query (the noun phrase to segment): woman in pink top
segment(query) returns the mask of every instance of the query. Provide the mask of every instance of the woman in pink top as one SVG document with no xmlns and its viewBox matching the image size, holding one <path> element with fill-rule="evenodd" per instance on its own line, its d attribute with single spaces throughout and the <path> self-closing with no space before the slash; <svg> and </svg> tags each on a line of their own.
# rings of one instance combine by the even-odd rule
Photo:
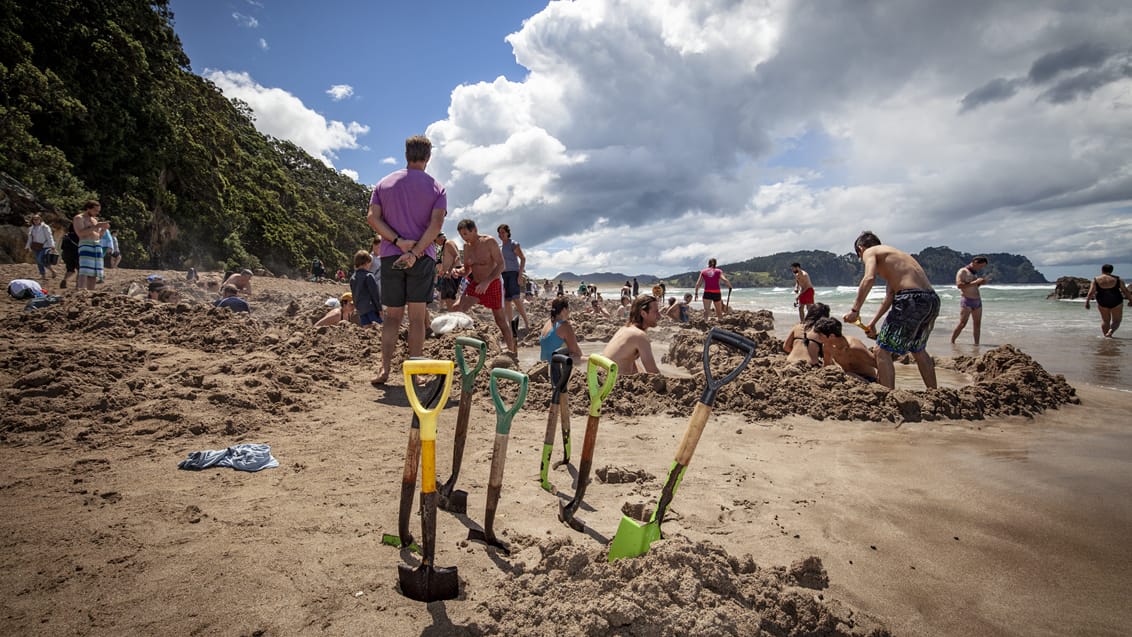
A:
<svg viewBox="0 0 1132 637">
<path fill-rule="evenodd" d="M 714 304 L 717 318 L 722 318 L 723 312 L 723 307 L 720 283 L 726 284 L 730 291 L 733 287 L 721 270 L 716 267 L 717 262 L 714 257 L 708 260 L 708 267 L 701 271 L 695 287 L 695 295 L 698 299 L 700 286 L 704 287 L 703 299 L 705 318 L 709 315 L 711 304 Z"/>
</svg>

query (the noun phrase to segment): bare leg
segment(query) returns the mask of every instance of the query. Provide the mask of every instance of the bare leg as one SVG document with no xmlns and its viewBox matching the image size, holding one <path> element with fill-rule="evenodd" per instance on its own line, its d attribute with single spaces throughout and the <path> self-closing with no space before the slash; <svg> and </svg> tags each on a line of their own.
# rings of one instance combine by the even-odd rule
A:
<svg viewBox="0 0 1132 637">
<path fill-rule="evenodd" d="M 805 313 L 808 306 L 800 303 L 797 305 L 799 314 L 799 322 L 804 322 L 805 317 Z"/>
<path fill-rule="evenodd" d="M 385 307 L 382 328 L 382 352 L 381 371 L 377 377 L 371 381 L 375 384 L 380 384 L 387 381 L 390 373 L 390 366 L 395 351 L 405 307 Z"/>
<path fill-rule="evenodd" d="M 530 328 L 530 324 L 529 319 L 525 310 L 524 303 L 521 295 L 513 301 L 524 324 L 529 332 Z"/>
<path fill-rule="evenodd" d="M 717 300 L 713 302 L 716 312 L 717 318 L 722 319 L 723 315 L 723 305 L 721 300 Z"/>
<path fill-rule="evenodd" d="M 704 318 L 706 319 L 710 318 L 711 301 L 704 299 L 703 302 L 703 306 Z"/>
<path fill-rule="evenodd" d="M 1098 309 L 1101 316 L 1101 327 L 1102 335 L 1107 337 L 1110 336 L 1111 309 L 1102 307 L 1098 305 Z"/>
<path fill-rule="evenodd" d="M 971 314 L 973 323 L 972 322 L 974 341 L 975 345 L 980 344 L 981 326 L 981 322 L 982 308 L 980 307 L 972 310 Z"/>
<path fill-rule="evenodd" d="M 1120 325 L 1122 321 L 1123 305 L 1119 305 L 1111 309 L 1110 327 L 1107 336 L 1112 337 Z"/>
<path fill-rule="evenodd" d="M 409 323 L 408 338 L 408 347 L 410 357 L 418 357 L 422 355 L 425 336 L 425 326 L 428 321 L 428 313 L 426 303 L 420 302 L 410 302 L 408 305 Z"/>
<path fill-rule="evenodd" d="M 968 318 L 971 314 L 971 310 L 966 307 L 962 307 L 960 313 L 959 322 L 952 334 L 950 343 L 954 344 L 960 334 L 967 324 Z M 977 344 L 977 337 L 976 342 Z"/>
<path fill-rule="evenodd" d="M 937 388 L 937 382 L 934 361 L 930 355 L 925 351 L 916 352 L 912 354 L 924 383 L 927 388 Z"/>
<path fill-rule="evenodd" d="M 880 384 L 894 390 L 894 365 L 891 353 L 878 346 L 875 351 L 875 355 L 877 370 L 877 379 Z"/>
<path fill-rule="evenodd" d="M 504 311 L 501 307 L 500 309 L 492 310 L 493 316 L 497 325 L 500 329 L 503 336 L 507 351 L 513 353 L 517 353 L 517 350 L 510 323 L 507 319 Z"/>
</svg>

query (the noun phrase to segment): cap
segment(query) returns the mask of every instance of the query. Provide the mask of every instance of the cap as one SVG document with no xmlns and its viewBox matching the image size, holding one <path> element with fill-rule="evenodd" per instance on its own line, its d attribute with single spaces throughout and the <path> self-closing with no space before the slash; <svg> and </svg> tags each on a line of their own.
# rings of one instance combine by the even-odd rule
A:
<svg viewBox="0 0 1132 637">
<path fill-rule="evenodd" d="M 240 274 L 244 276 L 253 276 L 253 272 L 249 269 L 245 268 L 241 270 Z"/>
<path fill-rule="evenodd" d="M 353 298 L 351 292 L 347 292 L 343 294 L 339 297 L 340 303 L 352 302 Z"/>
</svg>

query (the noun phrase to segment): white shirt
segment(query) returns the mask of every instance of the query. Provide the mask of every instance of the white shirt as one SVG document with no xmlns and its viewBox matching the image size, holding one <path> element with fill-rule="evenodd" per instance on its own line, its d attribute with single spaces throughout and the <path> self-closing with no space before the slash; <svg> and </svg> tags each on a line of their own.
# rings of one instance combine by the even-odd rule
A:
<svg viewBox="0 0 1132 637">
<path fill-rule="evenodd" d="M 46 223 L 42 222 L 33 225 L 29 228 L 28 239 L 25 247 L 30 250 L 33 242 L 43 243 L 45 247 L 54 248 L 56 244 L 53 235 L 51 228 Z"/>
</svg>

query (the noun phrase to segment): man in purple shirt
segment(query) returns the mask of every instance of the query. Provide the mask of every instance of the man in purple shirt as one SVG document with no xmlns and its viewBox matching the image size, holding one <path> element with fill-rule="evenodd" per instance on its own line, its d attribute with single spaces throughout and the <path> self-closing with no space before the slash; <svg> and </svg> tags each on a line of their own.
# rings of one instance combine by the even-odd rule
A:
<svg viewBox="0 0 1132 637">
<path fill-rule="evenodd" d="M 389 378 L 390 368 L 406 304 L 409 316 L 408 347 L 410 357 L 421 356 L 428 316 L 426 307 L 432 296 L 436 265 L 434 239 L 441 229 L 446 213 L 447 200 L 444 187 L 424 171 L 431 156 L 432 144 L 426 136 L 413 136 L 406 140 L 406 168 L 392 173 L 381 180 L 373 190 L 366 220 L 381 239 L 380 249 L 382 302 L 386 309 L 382 331 L 382 353 L 381 372 L 370 382 L 375 385 L 383 385 Z"/>
</svg>

